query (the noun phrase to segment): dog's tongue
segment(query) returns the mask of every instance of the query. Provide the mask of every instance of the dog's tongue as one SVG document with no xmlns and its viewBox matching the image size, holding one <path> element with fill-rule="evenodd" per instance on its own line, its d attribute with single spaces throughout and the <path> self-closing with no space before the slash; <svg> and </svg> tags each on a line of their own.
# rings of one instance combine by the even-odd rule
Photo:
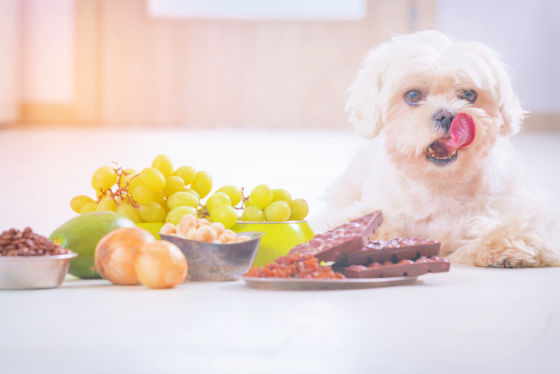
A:
<svg viewBox="0 0 560 374">
<path fill-rule="evenodd" d="M 463 113 L 458 113 L 453 120 L 450 126 L 449 132 L 449 136 L 438 140 L 442 143 L 450 150 L 451 154 L 454 150 L 468 146 L 474 141 L 476 130 L 475 124 L 473 119 L 470 115 Z"/>
</svg>

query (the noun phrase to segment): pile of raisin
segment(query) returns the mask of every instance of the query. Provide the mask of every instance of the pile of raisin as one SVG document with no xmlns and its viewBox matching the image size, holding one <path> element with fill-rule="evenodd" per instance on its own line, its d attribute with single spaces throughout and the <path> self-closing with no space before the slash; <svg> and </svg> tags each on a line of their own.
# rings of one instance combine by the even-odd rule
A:
<svg viewBox="0 0 560 374">
<path fill-rule="evenodd" d="M 330 266 L 324 265 L 320 265 L 319 261 L 312 254 L 291 254 L 277 258 L 273 263 L 260 267 L 253 267 L 244 275 L 249 277 L 272 278 L 292 278 L 315 279 L 345 279 L 344 275 L 333 271 Z"/>
</svg>

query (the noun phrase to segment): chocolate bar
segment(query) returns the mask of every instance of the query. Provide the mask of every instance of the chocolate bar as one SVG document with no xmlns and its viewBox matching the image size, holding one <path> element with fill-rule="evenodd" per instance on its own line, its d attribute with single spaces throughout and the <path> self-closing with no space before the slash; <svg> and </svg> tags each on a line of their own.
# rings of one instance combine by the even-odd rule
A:
<svg viewBox="0 0 560 374">
<path fill-rule="evenodd" d="M 440 243 L 434 240 L 413 238 L 396 238 L 391 240 L 371 241 L 359 250 L 348 254 L 341 260 L 339 265 L 368 265 L 374 262 L 378 262 L 382 263 L 386 261 L 398 262 L 399 260 L 433 256 L 438 254 L 440 249 Z"/>
<path fill-rule="evenodd" d="M 383 221 L 383 217 L 381 211 L 376 211 L 369 214 L 344 224 L 326 232 L 316 235 L 309 241 L 292 248 L 289 253 L 292 254 L 311 254 L 321 261 L 336 261 L 344 254 L 352 253 L 359 250 L 369 241 L 369 237 L 376 231 Z"/>
<path fill-rule="evenodd" d="M 402 259 L 397 264 L 390 261 L 386 261 L 382 263 L 377 262 L 373 263 L 368 266 L 358 265 L 352 265 L 339 270 L 348 278 L 382 278 L 406 276 L 416 276 L 428 273 L 445 272 L 449 271 L 450 265 L 448 259 L 435 256 L 430 257 L 422 257 L 414 261 L 409 259 Z"/>
</svg>

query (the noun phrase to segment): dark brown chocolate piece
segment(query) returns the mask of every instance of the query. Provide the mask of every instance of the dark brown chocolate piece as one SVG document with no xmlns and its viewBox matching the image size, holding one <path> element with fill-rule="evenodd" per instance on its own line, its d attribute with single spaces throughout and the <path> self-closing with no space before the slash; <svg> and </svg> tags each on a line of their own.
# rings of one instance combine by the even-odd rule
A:
<svg viewBox="0 0 560 374">
<path fill-rule="evenodd" d="M 348 265 L 368 265 L 375 262 L 383 262 L 388 261 L 397 262 L 403 259 L 415 259 L 421 257 L 427 257 L 437 255 L 440 249 L 440 243 L 436 241 L 428 239 L 410 238 L 396 238 L 385 241 L 373 241 L 367 244 L 358 251 L 352 253 L 348 253 L 346 257 L 342 259 L 341 264 Z"/>
<path fill-rule="evenodd" d="M 450 265 L 448 259 L 435 256 L 430 257 L 421 257 L 415 261 L 407 259 L 403 259 L 396 263 L 389 261 L 382 263 L 375 262 L 368 266 L 358 265 L 352 265 L 339 270 L 348 278 L 382 278 L 406 276 L 416 276 L 428 273 L 445 272 L 449 271 Z"/>
<path fill-rule="evenodd" d="M 336 261 L 344 254 L 351 253 L 359 250 L 369 241 L 369 237 L 376 231 L 383 221 L 381 210 L 369 214 L 344 224 L 326 232 L 314 236 L 310 241 L 301 244 L 293 248 L 289 254 L 311 254 L 321 261 Z"/>
</svg>

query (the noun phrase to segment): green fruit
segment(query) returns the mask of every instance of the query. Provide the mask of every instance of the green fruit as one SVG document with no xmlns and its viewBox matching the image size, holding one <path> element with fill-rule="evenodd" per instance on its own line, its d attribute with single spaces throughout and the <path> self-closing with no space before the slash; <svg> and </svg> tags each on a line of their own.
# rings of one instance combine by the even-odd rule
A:
<svg viewBox="0 0 560 374">
<path fill-rule="evenodd" d="M 74 218 L 68 221 L 58 228 L 50 235 L 49 239 L 62 246 L 75 252 L 78 256 L 71 261 L 69 269 L 69 273 L 80 278 L 101 278 L 94 268 L 94 254 L 97 243 L 108 233 L 120 227 L 135 227 L 134 222 L 113 212 L 92 212 Z"/>
<path fill-rule="evenodd" d="M 266 221 L 273 222 L 281 222 L 286 221 L 290 217 L 291 211 L 289 205 L 284 201 L 279 200 L 272 203 L 264 209 L 264 213 Z"/>
</svg>

